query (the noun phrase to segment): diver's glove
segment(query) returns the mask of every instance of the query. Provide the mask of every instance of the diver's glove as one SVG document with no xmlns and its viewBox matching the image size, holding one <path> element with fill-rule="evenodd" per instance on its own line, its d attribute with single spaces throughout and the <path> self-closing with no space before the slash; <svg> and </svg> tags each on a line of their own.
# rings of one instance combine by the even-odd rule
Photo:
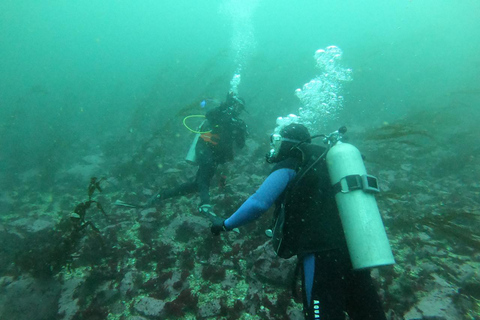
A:
<svg viewBox="0 0 480 320">
<path fill-rule="evenodd" d="M 213 219 L 212 217 L 212 222 L 211 231 L 213 235 L 217 236 L 221 233 L 220 232 L 230 231 L 225 227 L 224 221 L 225 223 L 225 219 L 218 217 L 214 217 Z"/>
</svg>

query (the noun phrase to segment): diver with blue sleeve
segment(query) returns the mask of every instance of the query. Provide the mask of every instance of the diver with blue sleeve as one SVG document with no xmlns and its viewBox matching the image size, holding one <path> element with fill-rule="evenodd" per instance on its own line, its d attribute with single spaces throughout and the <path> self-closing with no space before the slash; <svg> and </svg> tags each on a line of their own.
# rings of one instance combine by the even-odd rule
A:
<svg viewBox="0 0 480 320">
<path fill-rule="evenodd" d="M 368 319 L 381 320 L 387 319 L 370 275 L 370 267 L 394 263 L 384 229 L 368 230 L 375 241 L 387 243 L 372 246 L 376 252 L 368 252 L 359 258 L 352 257 L 362 250 L 350 244 L 355 243 L 357 247 L 365 246 L 366 239 L 358 240 L 345 235 L 344 228 L 345 220 L 357 220 L 353 223 L 363 227 L 365 218 L 360 216 L 355 208 L 365 204 L 360 213 L 373 216 L 373 221 L 378 212 L 369 200 L 378 189 L 375 178 L 362 173 L 342 171 L 348 173 L 335 182 L 330 178 L 335 175 L 335 167 L 328 164 L 328 153 L 335 149 L 343 132 L 338 131 L 328 136 L 322 135 L 329 144 L 327 148 L 317 145 L 311 144 L 311 137 L 306 127 L 299 123 L 298 117 L 291 115 L 277 127 L 271 138 L 272 149 L 267 156 L 267 161 L 275 164 L 273 170 L 256 192 L 244 202 L 236 212 L 226 219 L 215 217 L 210 230 L 215 235 L 244 225 L 258 218 L 275 203 L 273 230 L 267 230 L 267 235 L 271 236 L 275 252 L 280 258 L 289 258 L 296 255 L 302 271 L 302 288 L 305 319 L 344 320 L 348 313 L 349 319 L 360 320 Z M 358 159 L 350 157 L 349 153 L 342 153 L 343 158 L 355 163 Z M 354 194 L 354 198 L 337 198 L 337 194 Z"/>
</svg>

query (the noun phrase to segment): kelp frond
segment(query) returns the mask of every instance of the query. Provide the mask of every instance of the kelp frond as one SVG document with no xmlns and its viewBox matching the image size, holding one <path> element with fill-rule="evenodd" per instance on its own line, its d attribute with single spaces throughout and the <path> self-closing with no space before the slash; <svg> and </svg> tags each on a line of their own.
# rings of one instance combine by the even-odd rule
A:
<svg viewBox="0 0 480 320">
<path fill-rule="evenodd" d="M 367 134 L 365 138 L 368 140 L 385 140 L 398 139 L 407 137 L 411 138 L 413 136 L 421 136 L 429 138 L 433 140 L 435 138 L 429 134 L 427 130 L 423 129 L 419 129 L 407 124 L 399 123 L 394 124 L 386 124 L 382 126 L 374 131 Z M 411 143 L 411 141 L 400 141 L 406 143 Z"/>
<path fill-rule="evenodd" d="M 480 222 L 480 215 L 478 214 L 461 210 L 452 210 L 439 215 L 433 215 L 425 216 L 418 220 L 417 222 L 433 229 L 437 235 L 441 235 L 447 238 L 453 238 L 462 242 L 468 245 L 476 248 L 480 247 L 480 235 L 478 231 L 478 226 Z"/>
</svg>

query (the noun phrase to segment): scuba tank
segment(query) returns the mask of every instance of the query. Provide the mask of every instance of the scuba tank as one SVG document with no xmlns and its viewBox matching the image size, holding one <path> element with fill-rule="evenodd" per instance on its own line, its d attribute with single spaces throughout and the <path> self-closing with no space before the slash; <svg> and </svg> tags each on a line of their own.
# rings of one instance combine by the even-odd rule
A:
<svg viewBox="0 0 480 320">
<path fill-rule="evenodd" d="M 205 115 L 191 115 L 184 118 L 183 121 L 184 126 L 191 132 L 195 133 L 195 136 L 185 158 L 186 162 L 193 165 L 197 164 L 196 159 L 196 147 L 198 140 L 202 134 L 210 132 L 212 130 L 201 131 L 204 127 L 208 120 L 204 119 L 195 131 L 186 124 L 186 120 L 193 118 L 205 118 Z M 205 99 L 200 102 L 200 106 L 205 112 L 209 111 L 213 107 L 220 105 L 218 101 L 214 99 Z"/>
<path fill-rule="evenodd" d="M 336 201 L 344 231 L 347 244 L 352 264 L 354 269 L 361 269 L 385 265 L 390 265 L 395 263 L 394 259 L 374 194 L 379 192 L 378 182 L 376 178 L 367 174 L 362 157 L 358 149 L 352 145 L 340 141 L 342 134 L 346 132 L 346 128 L 342 127 L 337 131 L 325 137 L 324 141 L 330 145 L 326 157 L 326 161 L 331 183 L 334 189 Z"/>
<path fill-rule="evenodd" d="M 201 134 L 197 132 L 190 147 L 186 156 L 185 161 L 190 164 L 195 165 L 196 163 L 196 146 L 199 138 Z"/>
</svg>

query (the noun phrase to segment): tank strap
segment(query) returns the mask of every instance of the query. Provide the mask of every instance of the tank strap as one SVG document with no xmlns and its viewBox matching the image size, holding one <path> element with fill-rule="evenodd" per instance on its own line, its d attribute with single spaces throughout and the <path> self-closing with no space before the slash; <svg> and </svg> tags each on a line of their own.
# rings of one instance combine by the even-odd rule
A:
<svg viewBox="0 0 480 320">
<path fill-rule="evenodd" d="M 337 194 L 338 192 L 347 193 L 351 191 L 358 190 L 360 189 L 366 192 L 378 192 L 380 191 L 377 178 L 373 176 L 369 175 L 360 175 L 349 175 L 342 178 L 335 184 L 333 186 L 334 194 Z"/>
</svg>

